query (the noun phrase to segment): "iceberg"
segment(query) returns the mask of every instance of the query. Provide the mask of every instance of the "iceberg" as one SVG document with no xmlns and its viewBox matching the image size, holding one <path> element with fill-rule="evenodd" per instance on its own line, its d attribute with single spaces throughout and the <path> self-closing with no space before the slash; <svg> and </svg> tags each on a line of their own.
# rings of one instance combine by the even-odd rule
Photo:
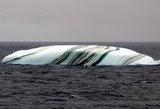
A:
<svg viewBox="0 0 160 109">
<path fill-rule="evenodd" d="M 52 46 L 46 46 L 35 48 L 30 49 L 26 50 L 19 50 L 5 57 L 2 61 L 2 63 L 7 64 L 20 64 L 39 65 L 61 65 L 82 66 L 93 66 L 112 65 L 153 65 L 158 64 L 152 57 L 147 55 L 143 54 L 137 52 L 126 48 L 111 46 L 91 45 L 54 45 Z"/>
</svg>

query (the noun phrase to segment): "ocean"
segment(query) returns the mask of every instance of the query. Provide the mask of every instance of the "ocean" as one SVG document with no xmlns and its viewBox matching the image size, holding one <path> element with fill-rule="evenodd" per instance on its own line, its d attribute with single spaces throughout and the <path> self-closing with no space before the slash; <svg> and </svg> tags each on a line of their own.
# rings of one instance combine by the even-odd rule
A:
<svg viewBox="0 0 160 109">
<path fill-rule="evenodd" d="M 50 66 L 44 65 L 40 66 L 26 65 L 8 65 L 0 63 L 0 108 L 11 109 L 71 109 L 160 109 L 160 65 L 144 66 L 108 66 L 92 67 L 70 66 Z M 152 56 L 156 60 L 160 60 L 160 43 L 142 42 L 0 42 L 0 60 L 2 60 L 5 56 L 18 50 L 24 49 L 28 49 L 41 46 L 51 45 L 55 45 L 60 44 L 60 45 L 77 44 L 86 44 L 88 45 L 93 44 L 115 46 L 128 48 L 147 55 Z"/>
</svg>

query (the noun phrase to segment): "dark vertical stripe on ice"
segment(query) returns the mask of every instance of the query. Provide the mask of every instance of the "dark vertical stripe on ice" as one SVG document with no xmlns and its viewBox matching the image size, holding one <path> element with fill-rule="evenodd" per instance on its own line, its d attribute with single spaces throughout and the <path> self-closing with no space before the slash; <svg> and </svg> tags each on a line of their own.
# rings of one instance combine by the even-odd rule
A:
<svg viewBox="0 0 160 109">
<path fill-rule="evenodd" d="M 120 48 L 118 46 L 115 50 L 111 50 L 106 52 L 103 54 L 102 55 L 98 60 L 91 65 L 91 66 L 95 66 L 101 62 L 110 52 L 120 50 Z"/>
<path fill-rule="evenodd" d="M 47 48 L 45 47 L 41 49 L 32 53 L 30 53 L 26 55 L 21 56 L 17 58 L 15 58 L 11 60 L 4 62 L 4 64 L 9 64 L 10 62 L 14 62 L 23 58 L 27 56 L 30 56 L 42 51 L 43 50 L 45 50 Z"/>
<path fill-rule="evenodd" d="M 143 54 L 139 54 L 139 55 L 134 56 L 126 60 L 122 65 L 128 65 L 133 62 L 138 60 L 139 59 L 143 58 L 145 56 Z"/>
<path fill-rule="evenodd" d="M 78 44 L 78 46 L 70 48 L 70 49 L 66 51 L 60 56 L 51 62 L 52 63 L 49 63 L 54 65 L 55 64 L 59 64 L 66 60 L 70 55 L 71 54 L 76 50 L 81 48 L 85 47 L 85 45 L 81 45 L 79 46 Z"/>
<path fill-rule="evenodd" d="M 87 50 L 92 50 L 100 48 L 100 46 L 96 46 L 96 47 L 89 48 L 83 51 L 78 51 L 78 52 L 74 54 L 76 55 L 72 58 L 73 59 L 69 61 L 68 65 L 79 65 L 79 61 L 86 57 L 88 53 L 92 52 Z"/>
<path fill-rule="evenodd" d="M 87 58 L 78 64 L 78 65 L 82 65 L 81 66 L 87 63 L 93 61 L 91 60 L 95 60 L 94 59 L 98 54 L 97 50 L 96 52 L 94 52 Z M 108 46 L 104 49 L 108 49 L 110 47 Z"/>
</svg>

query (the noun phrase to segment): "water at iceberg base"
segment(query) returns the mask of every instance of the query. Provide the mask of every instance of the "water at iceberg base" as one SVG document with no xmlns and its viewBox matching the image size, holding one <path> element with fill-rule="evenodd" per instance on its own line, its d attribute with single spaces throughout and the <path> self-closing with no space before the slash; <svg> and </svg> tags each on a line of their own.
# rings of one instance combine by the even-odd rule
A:
<svg viewBox="0 0 160 109">
<path fill-rule="evenodd" d="M 150 56 L 143 54 L 137 52 L 126 48 L 111 46 L 91 45 L 54 45 L 52 46 L 46 46 L 35 48 L 30 49 L 26 50 L 20 50 L 13 53 L 5 57 L 2 61 L 2 63 L 7 64 L 21 64 L 40 65 L 61 65 L 82 66 L 93 66 L 112 65 L 155 65 L 160 64 L 160 61 L 156 61 Z"/>
</svg>

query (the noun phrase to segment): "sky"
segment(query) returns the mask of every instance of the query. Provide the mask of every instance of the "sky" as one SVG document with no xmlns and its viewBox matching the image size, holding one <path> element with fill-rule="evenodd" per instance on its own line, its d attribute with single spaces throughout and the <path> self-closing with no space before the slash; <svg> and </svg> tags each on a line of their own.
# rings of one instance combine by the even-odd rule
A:
<svg viewBox="0 0 160 109">
<path fill-rule="evenodd" d="M 160 42 L 160 0 L 0 0 L 0 41 L 36 41 L 69 42 L 124 42 Z"/>
</svg>

